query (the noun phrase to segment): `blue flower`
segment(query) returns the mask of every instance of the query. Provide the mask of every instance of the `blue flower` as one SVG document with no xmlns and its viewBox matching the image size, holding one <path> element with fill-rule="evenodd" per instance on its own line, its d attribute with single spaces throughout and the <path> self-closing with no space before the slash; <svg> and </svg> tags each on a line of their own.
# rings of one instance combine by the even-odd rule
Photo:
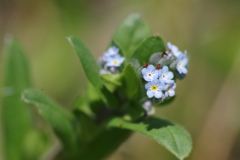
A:
<svg viewBox="0 0 240 160">
<path fill-rule="evenodd" d="M 171 83 L 173 84 L 166 84 L 165 87 L 165 92 L 164 96 L 166 96 L 163 98 L 166 98 L 170 96 L 171 97 L 173 97 L 175 95 L 176 83 Z"/>
<path fill-rule="evenodd" d="M 175 81 L 171 79 L 174 77 L 174 76 L 172 72 L 170 72 L 167 66 L 165 66 L 160 70 L 158 70 L 159 74 L 159 79 L 161 83 L 172 83 Z"/>
<path fill-rule="evenodd" d="M 117 54 L 116 55 L 108 57 L 106 61 L 106 66 L 109 67 L 118 67 L 124 62 L 125 58 L 120 56 L 121 55 Z"/>
<path fill-rule="evenodd" d="M 183 52 L 179 51 L 178 47 L 174 45 L 169 42 L 168 41 L 167 45 L 170 51 L 169 53 L 168 51 L 168 56 L 170 56 L 174 55 L 175 57 L 179 57 L 182 53 Z"/>
<path fill-rule="evenodd" d="M 109 48 L 108 51 L 104 53 L 104 55 L 106 58 L 116 56 L 114 55 L 118 55 L 119 50 L 120 49 L 115 46 L 113 46 Z"/>
<path fill-rule="evenodd" d="M 147 81 L 153 81 L 153 80 L 158 78 L 158 69 L 157 71 L 153 65 L 148 65 L 148 67 L 147 68 L 143 68 L 142 71 L 143 78 Z"/>
<path fill-rule="evenodd" d="M 176 66 L 177 70 L 180 74 L 186 74 L 188 71 L 187 67 L 188 61 L 187 53 L 185 50 L 185 54 L 183 54 L 177 58 L 176 62 Z"/>
<path fill-rule="evenodd" d="M 164 90 L 164 86 L 165 88 L 164 84 L 163 84 L 157 79 L 152 80 L 154 81 L 149 82 L 146 84 L 145 85 L 145 89 L 147 90 L 147 94 L 148 98 L 156 97 L 157 98 L 161 98 L 163 94 L 162 95 L 162 90 Z"/>
</svg>

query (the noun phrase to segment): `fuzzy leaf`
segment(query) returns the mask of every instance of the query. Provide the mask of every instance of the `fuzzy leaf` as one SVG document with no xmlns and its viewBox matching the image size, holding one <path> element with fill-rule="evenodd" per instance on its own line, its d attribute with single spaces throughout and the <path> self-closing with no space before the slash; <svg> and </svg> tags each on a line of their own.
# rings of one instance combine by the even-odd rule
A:
<svg viewBox="0 0 240 160">
<path fill-rule="evenodd" d="M 157 36 L 152 36 L 148 38 L 137 48 L 137 49 L 134 53 L 132 57 L 138 59 L 140 64 L 144 64 L 142 63 L 144 62 L 148 63 L 149 61 L 150 56 L 155 53 L 160 52 L 166 51 L 165 50 L 165 46 L 164 42 L 161 37 Z"/>
<path fill-rule="evenodd" d="M 99 88 L 103 87 L 102 86 L 101 79 L 99 73 L 99 68 L 93 56 L 90 52 L 88 48 L 86 46 L 78 37 L 74 36 L 70 36 L 69 38 L 68 36 L 68 40 L 73 47 L 79 58 L 82 64 L 84 70 L 87 77 L 94 87 Z"/>
<path fill-rule="evenodd" d="M 177 158 L 182 159 L 186 158 L 190 153 L 192 149 L 192 143 L 190 135 L 183 129 L 180 127 L 171 123 L 169 121 L 153 117 L 150 117 L 150 118 L 141 122 L 135 123 L 126 121 L 120 118 L 114 118 L 109 122 L 108 126 L 111 127 L 115 127 L 119 128 L 128 129 L 132 131 L 136 131 L 141 133 L 151 138 L 162 145 L 166 148 L 177 157 Z"/>
<path fill-rule="evenodd" d="M 99 72 L 99 68 L 93 56 L 90 52 L 88 48 L 86 46 L 78 37 L 74 36 L 70 36 L 69 38 L 68 36 L 68 40 L 73 47 L 79 58 L 82 64 L 84 70 L 87 77 L 91 83 L 96 89 L 96 91 L 100 94 L 102 99 L 107 106 L 111 108 L 116 108 L 118 105 L 116 98 L 112 95 L 110 91 L 108 91 L 106 87 L 102 85 L 101 77 L 100 76 Z"/>
<path fill-rule="evenodd" d="M 141 18 L 139 14 L 130 14 L 130 15 L 124 19 L 115 32 L 113 38 L 115 43 L 123 49 L 125 55 L 124 56 L 126 59 L 126 63 L 132 56 L 132 55 L 140 43 L 146 38 L 150 35 L 150 31 L 149 27 Z"/>
<path fill-rule="evenodd" d="M 44 118 L 51 126 L 56 134 L 62 142 L 66 148 L 67 149 L 71 149 L 74 147 L 75 143 L 74 133 L 73 131 L 72 124 L 73 116 L 69 114 L 57 104 L 43 94 L 35 90 L 29 89 L 24 91 L 22 95 L 22 99 L 27 103 L 32 104 L 36 106 L 39 112 Z"/>
<path fill-rule="evenodd" d="M 21 160 L 23 156 L 23 147 L 24 139 L 31 127 L 31 119 L 28 106 L 20 100 L 21 98 L 21 92 L 25 89 L 30 87 L 30 81 L 29 70 L 27 60 L 24 54 L 22 49 L 17 42 L 11 39 L 7 39 L 8 41 L 6 48 L 5 58 L 4 65 L 5 72 L 4 73 L 4 82 L 2 96 L 2 114 L 4 139 L 5 157 L 6 160 Z"/>
</svg>

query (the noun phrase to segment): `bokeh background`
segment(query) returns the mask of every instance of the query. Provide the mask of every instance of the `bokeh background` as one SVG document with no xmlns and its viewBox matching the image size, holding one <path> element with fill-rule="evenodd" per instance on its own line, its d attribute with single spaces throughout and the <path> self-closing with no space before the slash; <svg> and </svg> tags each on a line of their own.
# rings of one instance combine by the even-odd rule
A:
<svg viewBox="0 0 240 160">
<path fill-rule="evenodd" d="M 194 143 L 192 153 L 186 160 L 240 160 L 240 136 L 239 132 L 240 126 L 240 39 L 240 0 L 234 0 L 120 0 L 0 0 L 0 64 L 0 71 L 2 72 L 2 58 L 5 34 L 11 34 L 20 41 L 26 52 L 30 62 L 32 78 L 34 87 L 49 95 L 64 107 L 69 108 L 77 96 L 84 93 L 87 80 L 77 56 L 65 38 L 70 35 L 77 35 L 86 43 L 96 58 L 102 55 L 110 41 L 114 30 L 124 17 L 133 12 L 139 12 L 151 27 L 152 34 L 159 34 L 167 42 L 169 41 L 178 46 L 182 51 L 186 49 L 190 58 L 189 67 L 189 73 L 185 79 L 177 83 L 177 97 L 171 105 L 157 109 L 157 115 L 168 119 L 184 127 L 191 135 Z M 138 133 L 134 133 L 131 137 L 118 148 L 107 160 L 172 160 L 177 159 L 164 148 L 152 140 Z M 0 144 L 0 159 L 3 160 L 2 147 Z M 0 129 L 1 143 L 3 139 Z M 50 128 L 44 121 L 46 128 Z M 2 73 L 0 79 L 2 85 Z"/>
</svg>

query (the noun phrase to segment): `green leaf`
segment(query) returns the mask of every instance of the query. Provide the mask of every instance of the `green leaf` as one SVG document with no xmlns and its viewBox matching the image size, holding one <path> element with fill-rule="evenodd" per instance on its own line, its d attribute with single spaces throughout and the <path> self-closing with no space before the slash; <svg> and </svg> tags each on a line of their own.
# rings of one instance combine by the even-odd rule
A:
<svg viewBox="0 0 240 160">
<path fill-rule="evenodd" d="M 66 149 L 73 149 L 73 148 L 75 144 L 75 140 L 73 128 L 72 123 L 73 119 L 72 115 L 68 113 L 57 104 L 43 94 L 35 90 L 29 89 L 24 91 L 22 95 L 22 99 L 27 103 L 32 104 L 36 106 L 39 112 L 51 126 L 56 134 L 62 142 Z"/>
<path fill-rule="evenodd" d="M 7 39 L 6 51 L 4 59 L 4 82 L 2 96 L 2 109 L 3 127 L 4 137 L 5 159 L 8 160 L 20 160 L 23 155 L 23 149 L 22 149 L 24 138 L 30 130 L 31 126 L 31 119 L 29 109 L 25 103 L 21 101 L 21 92 L 25 89 L 30 87 L 30 81 L 29 70 L 27 60 L 22 49 L 17 42 L 11 39 Z"/>
<path fill-rule="evenodd" d="M 135 123 L 126 121 L 120 118 L 114 118 L 109 122 L 108 126 L 111 127 L 115 127 L 119 128 L 128 129 L 132 131 L 136 131 L 141 133 L 151 138 L 162 145 L 166 148 L 177 157 L 177 158 L 182 159 L 186 158 L 190 153 L 192 149 L 192 143 L 190 135 L 183 129 L 180 127 L 171 123 L 169 121 L 153 117 L 150 117 L 150 118 L 141 122 Z"/>
<path fill-rule="evenodd" d="M 132 131 L 121 129 L 116 128 L 113 128 L 109 129 L 104 129 L 93 141 L 83 148 L 82 153 L 79 158 L 79 159 L 96 160 L 105 159 L 106 157 L 107 156 L 119 147 L 120 144 L 130 136 L 131 132 Z"/>
<path fill-rule="evenodd" d="M 79 58 L 81 62 L 86 75 L 89 80 L 96 89 L 99 94 L 100 94 L 102 99 L 107 106 L 111 108 L 116 108 L 118 105 L 116 98 L 112 95 L 110 91 L 107 90 L 105 86 L 102 85 L 101 78 L 99 72 L 99 68 L 94 58 L 88 49 L 82 41 L 78 38 L 74 36 L 70 36 L 69 38 L 68 36 L 68 40 L 73 47 Z"/>
<path fill-rule="evenodd" d="M 136 71 L 132 63 L 129 63 L 125 69 L 124 69 L 123 73 L 124 81 L 124 85 L 123 89 L 124 89 L 127 95 L 130 99 L 137 95 L 140 90 L 141 84 L 140 80 Z"/>
<path fill-rule="evenodd" d="M 105 75 L 101 75 L 101 77 L 102 81 L 107 88 L 110 92 L 114 92 L 116 88 L 121 86 L 122 85 L 121 82 L 122 75 L 120 74 L 103 74 Z"/>
<path fill-rule="evenodd" d="M 87 77 L 94 87 L 99 88 L 103 87 L 102 86 L 101 79 L 99 73 L 99 68 L 93 56 L 90 52 L 88 48 L 86 46 L 79 38 L 74 36 L 70 36 L 69 38 L 68 36 L 68 40 L 73 47 L 79 58 L 82 64 L 84 70 Z"/>
<path fill-rule="evenodd" d="M 48 137 L 47 133 L 44 132 L 39 130 L 32 130 L 26 135 L 25 140 L 23 147 L 24 151 L 24 160 L 36 160 L 40 157 L 49 149 L 51 145 L 50 143 L 50 139 Z"/>
<path fill-rule="evenodd" d="M 144 64 L 142 63 L 144 62 L 148 63 L 149 61 L 150 56 L 155 53 L 160 52 L 166 51 L 165 50 L 165 46 L 164 42 L 161 37 L 157 36 L 152 36 L 148 38 L 137 48 L 137 49 L 134 53 L 132 57 L 138 59 L 140 64 Z"/>
<path fill-rule="evenodd" d="M 146 38 L 150 35 L 150 31 L 149 27 L 141 18 L 139 14 L 130 14 L 118 27 L 114 34 L 113 38 L 115 43 L 122 48 L 125 54 L 124 56 L 126 59 L 126 63 L 132 56 L 132 55 L 140 43 Z"/>
<path fill-rule="evenodd" d="M 81 96 L 77 97 L 72 106 L 73 110 L 81 111 L 82 112 L 88 116 L 90 117 L 94 117 L 95 116 L 90 107 L 88 103 L 88 101 L 87 96 Z"/>
</svg>

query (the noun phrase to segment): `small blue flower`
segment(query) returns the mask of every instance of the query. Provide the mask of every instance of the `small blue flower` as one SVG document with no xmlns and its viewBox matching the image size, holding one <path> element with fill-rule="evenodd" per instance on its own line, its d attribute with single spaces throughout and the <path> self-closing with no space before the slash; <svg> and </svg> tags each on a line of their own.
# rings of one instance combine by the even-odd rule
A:
<svg viewBox="0 0 240 160">
<path fill-rule="evenodd" d="M 175 95 L 176 83 L 171 83 L 173 84 L 166 84 L 165 87 L 165 92 L 164 96 L 166 96 L 163 98 L 166 98 L 170 96 L 171 97 L 173 97 Z"/>
<path fill-rule="evenodd" d="M 106 61 L 106 66 L 109 67 L 118 67 L 124 62 L 125 58 L 120 56 L 121 55 L 117 54 L 114 56 L 108 57 Z"/>
<path fill-rule="evenodd" d="M 168 51 L 168 56 L 170 56 L 174 55 L 175 57 L 179 57 L 182 53 L 183 52 L 179 51 L 178 47 L 174 45 L 169 42 L 168 41 L 167 45 L 170 51 L 169 53 Z"/>
<path fill-rule="evenodd" d="M 104 57 L 106 57 L 106 58 L 114 56 L 118 54 L 119 50 L 120 49 L 115 46 L 113 46 L 109 48 L 107 52 L 104 53 Z"/>
<path fill-rule="evenodd" d="M 148 65 L 148 67 L 147 68 L 143 68 L 142 71 L 143 78 L 147 81 L 153 81 L 153 80 L 158 78 L 158 70 L 156 70 L 156 68 L 152 65 Z"/>
<path fill-rule="evenodd" d="M 154 79 L 153 81 L 149 82 L 146 84 L 145 85 L 145 89 L 147 90 L 147 94 L 148 98 L 156 97 L 157 98 L 161 98 L 163 96 L 162 91 L 163 90 L 164 90 L 165 85 L 161 83 L 158 79 Z"/>
<path fill-rule="evenodd" d="M 174 83 L 174 79 L 173 81 L 172 79 L 174 76 L 172 72 L 170 72 L 167 66 L 165 66 L 160 70 L 158 70 L 159 74 L 159 79 L 161 83 Z"/>
<path fill-rule="evenodd" d="M 177 70 L 180 74 L 186 74 L 188 71 L 187 67 L 188 61 L 187 53 L 185 50 L 185 53 L 181 55 L 181 56 L 177 58 L 176 62 L 176 66 Z"/>
</svg>

